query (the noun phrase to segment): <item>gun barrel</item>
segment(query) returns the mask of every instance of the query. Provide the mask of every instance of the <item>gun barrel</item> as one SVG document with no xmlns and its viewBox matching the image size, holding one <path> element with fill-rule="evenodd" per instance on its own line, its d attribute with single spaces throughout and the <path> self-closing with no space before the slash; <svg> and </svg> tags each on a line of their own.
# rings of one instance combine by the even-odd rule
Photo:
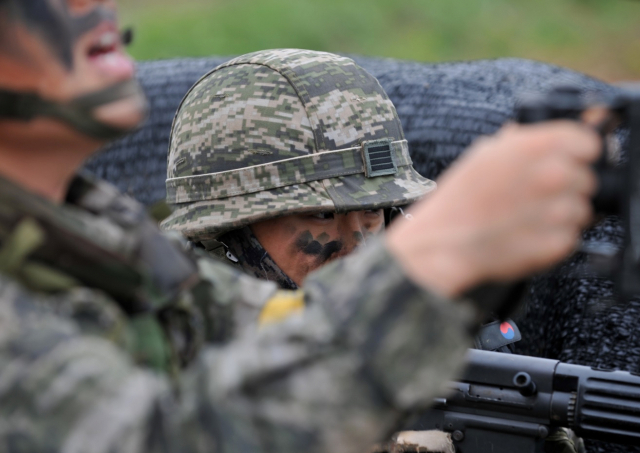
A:
<svg viewBox="0 0 640 453">
<path fill-rule="evenodd" d="M 556 381 L 562 382 L 563 392 L 569 391 L 573 396 L 567 408 L 569 425 L 577 434 L 587 438 L 606 440 L 613 442 L 640 445 L 640 376 L 628 372 L 599 370 L 586 367 L 560 363 L 556 370 Z"/>
</svg>

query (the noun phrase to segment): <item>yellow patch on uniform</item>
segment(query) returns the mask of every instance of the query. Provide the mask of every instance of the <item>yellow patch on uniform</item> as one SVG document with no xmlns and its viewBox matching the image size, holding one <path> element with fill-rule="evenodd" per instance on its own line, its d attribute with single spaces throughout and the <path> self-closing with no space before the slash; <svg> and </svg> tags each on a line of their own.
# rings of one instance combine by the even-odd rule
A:
<svg viewBox="0 0 640 453">
<path fill-rule="evenodd" d="M 259 317 L 259 325 L 264 325 L 280 321 L 303 310 L 305 306 L 304 301 L 304 292 L 300 290 L 294 291 L 279 291 L 270 299 L 266 303 Z"/>
</svg>

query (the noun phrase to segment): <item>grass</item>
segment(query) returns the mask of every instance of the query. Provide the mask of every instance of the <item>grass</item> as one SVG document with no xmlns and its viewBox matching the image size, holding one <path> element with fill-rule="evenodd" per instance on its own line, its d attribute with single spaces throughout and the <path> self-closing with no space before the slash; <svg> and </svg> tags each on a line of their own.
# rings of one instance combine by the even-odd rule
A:
<svg viewBox="0 0 640 453">
<path fill-rule="evenodd" d="M 640 1 L 626 0 L 411 0 L 121 0 L 119 4 L 124 23 L 136 27 L 136 40 L 130 51 L 137 59 L 154 59 L 181 56 L 232 55 L 268 48 L 291 47 L 426 61 L 443 61 L 514 56 L 542 60 L 573 68 L 610 81 L 640 79 Z"/>
</svg>

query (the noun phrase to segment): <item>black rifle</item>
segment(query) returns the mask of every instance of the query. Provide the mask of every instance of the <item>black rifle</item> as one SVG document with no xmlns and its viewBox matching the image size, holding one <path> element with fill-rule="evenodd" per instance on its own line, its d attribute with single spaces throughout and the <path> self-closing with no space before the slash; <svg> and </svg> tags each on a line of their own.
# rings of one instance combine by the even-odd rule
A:
<svg viewBox="0 0 640 453">
<path fill-rule="evenodd" d="M 462 379 L 452 384 L 453 392 L 445 398 L 437 399 L 433 409 L 423 414 L 410 428 L 417 430 L 441 430 L 451 433 L 457 453 L 533 453 L 543 451 L 544 440 L 554 428 L 567 427 L 583 438 L 640 446 L 640 376 L 632 373 L 599 369 L 564 363 L 554 360 L 470 349 L 468 356 L 468 367 Z"/>
</svg>

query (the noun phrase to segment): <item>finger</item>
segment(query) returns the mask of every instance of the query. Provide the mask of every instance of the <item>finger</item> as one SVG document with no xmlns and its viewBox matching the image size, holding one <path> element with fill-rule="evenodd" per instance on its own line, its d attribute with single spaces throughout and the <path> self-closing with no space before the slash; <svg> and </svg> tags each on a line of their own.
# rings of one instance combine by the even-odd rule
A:
<svg viewBox="0 0 640 453">
<path fill-rule="evenodd" d="M 599 135 L 591 128 L 583 124 L 576 121 L 566 120 L 557 120 L 538 124 L 525 126 L 528 130 L 528 136 L 524 140 L 530 142 L 533 149 L 539 149 L 542 153 L 558 155 L 565 155 L 571 157 L 580 162 L 585 162 L 590 163 L 595 161 L 600 155 L 602 148 L 602 141 Z"/>
<path fill-rule="evenodd" d="M 611 118 L 611 110 L 604 106 L 594 106 L 584 111 L 581 116 L 581 120 L 587 125 L 593 128 L 598 129 Z"/>
<path fill-rule="evenodd" d="M 577 165 L 572 173 L 571 189 L 577 194 L 587 197 L 592 197 L 596 192 L 599 185 L 598 177 L 591 166 L 583 165 Z"/>
<path fill-rule="evenodd" d="M 574 203 L 573 209 L 575 210 L 574 215 L 576 227 L 579 231 L 581 231 L 588 226 L 593 222 L 594 214 L 593 206 L 591 202 L 591 198 L 588 197 L 577 200 L 577 203 Z"/>
<path fill-rule="evenodd" d="M 591 196 L 595 191 L 598 185 L 597 178 L 590 165 L 580 162 L 576 162 L 573 158 L 560 155 L 552 155 L 544 159 L 540 159 L 531 166 L 529 172 L 531 176 L 531 189 L 533 194 L 537 194 L 537 196 L 560 195 L 564 193 L 571 193 L 586 196 Z M 524 183 L 528 180 L 523 179 Z"/>
<path fill-rule="evenodd" d="M 559 136 L 557 146 L 563 149 L 565 153 L 580 162 L 589 163 L 595 162 L 599 157 L 603 149 L 602 139 L 598 133 L 590 127 L 584 124 L 571 121 L 561 121 L 557 123 Z"/>
<path fill-rule="evenodd" d="M 548 202 L 543 216 L 548 229 L 568 229 L 571 231 L 580 230 L 589 224 L 593 216 L 593 211 L 589 198 L 568 194 Z"/>
<path fill-rule="evenodd" d="M 548 253 L 547 258 L 550 260 L 549 265 L 554 264 L 566 258 L 576 250 L 580 240 L 580 229 L 560 229 L 549 236 L 547 245 L 548 249 Z"/>
<path fill-rule="evenodd" d="M 543 270 L 555 264 L 565 258 L 574 251 L 579 239 L 579 230 L 567 227 L 563 228 L 556 227 L 547 229 L 544 231 L 538 230 L 522 236 L 529 239 L 519 241 L 513 244 L 512 252 L 522 258 L 527 257 L 527 265 L 525 267 L 529 273 L 533 271 Z"/>
</svg>

